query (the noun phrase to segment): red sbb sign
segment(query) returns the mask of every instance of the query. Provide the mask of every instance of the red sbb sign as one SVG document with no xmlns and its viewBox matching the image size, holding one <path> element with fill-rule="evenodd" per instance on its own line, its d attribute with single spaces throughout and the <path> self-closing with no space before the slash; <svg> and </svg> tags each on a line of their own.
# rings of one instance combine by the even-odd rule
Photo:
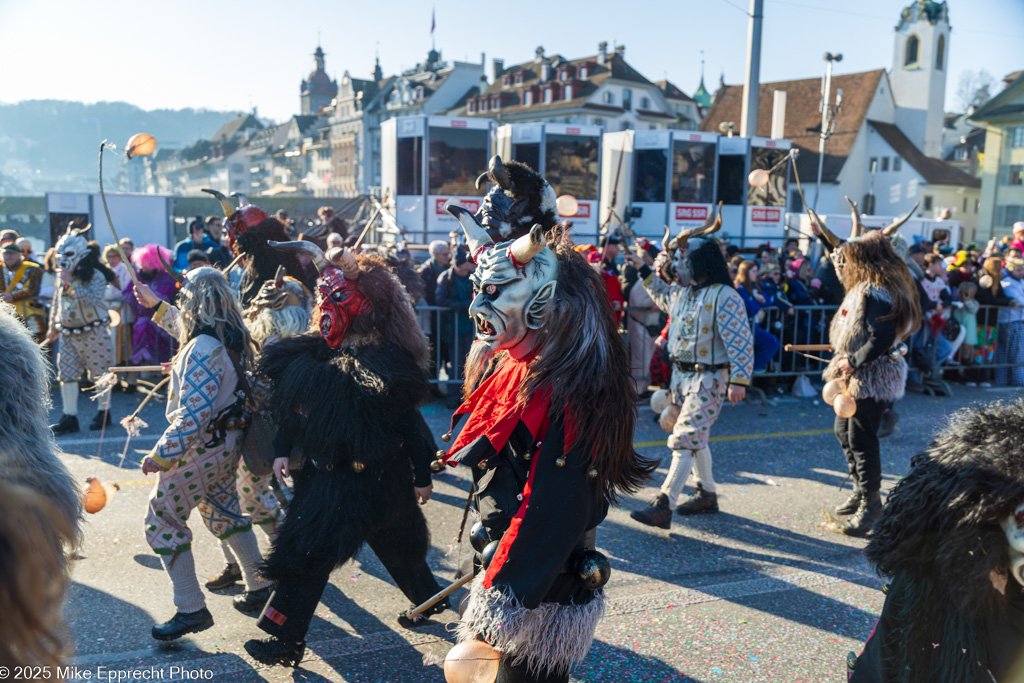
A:
<svg viewBox="0 0 1024 683">
<path fill-rule="evenodd" d="M 692 141 L 702 141 L 702 136 L 698 134 L 690 134 L 689 136 L 689 140 Z"/>
<path fill-rule="evenodd" d="M 467 128 L 467 121 L 463 120 L 452 120 L 450 124 L 452 128 Z"/>
<path fill-rule="evenodd" d="M 675 206 L 675 220 L 706 220 L 708 217 L 708 208 L 705 206 Z"/>
<path fill-rule="evenodd" d="M 559 216 L 563 218 L 590 218 L 591 214 L 591 207 L 589 203 L 578 203 L 578 209 L 576 213 L 570 216 L 565 214 L 559 213 Z"/>
<path fill-rule="evenodd" d="M 481 200 L 477 199 L 461 199 L 457 201 L 462 207 L 472 213 L 476 213 L 480 207 Z M 445 208 L 451 199 L 435 199 L 435 211 L 436 215 L 449 215 Z"/>
<path fill-rule="evenodd" d="M 574 127 L 570 127 L 566 129 L 566 134 L 571 135 L 579 135 L 580 133 L 581 132 L 579 128 Z"/>
<path fill-rule="evenodd" d="M 777 208 L 752 208 L 751 217 L 752 222 L 778 223 L 781 219 L 781 210 Z"/>
</svg>

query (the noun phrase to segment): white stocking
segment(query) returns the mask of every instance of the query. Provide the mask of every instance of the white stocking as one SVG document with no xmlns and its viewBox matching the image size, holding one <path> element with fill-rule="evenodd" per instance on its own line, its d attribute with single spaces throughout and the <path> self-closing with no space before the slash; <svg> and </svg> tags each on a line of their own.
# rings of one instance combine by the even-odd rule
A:
<svg viewBox="0 0 1024 683">
<path fill-rule="evenodd" d="M 71 416 L 77 416 L 78 412 L 79 382 L 64 382 L 60 385 L 63 408 L 63 414 Z"/>
<path fill-rule="evenodd" d="M 697 482 L 701 484 L 705 492 L 714 493 L 716 489 L 712 471 L 712 462 L 711 453 L 708 446 L 702 449 L 694 452 L 695 458 L 695 478 Z"/>
<path fill-rule="evenodd" d="M 691 471 L 694 461 L 693 452 L 686 450 L 672 450 L 672 461 L 669 472 L 661 488 L 661 492 L 668 496 L 670 508 L 676 505 Z"/>
</svg>

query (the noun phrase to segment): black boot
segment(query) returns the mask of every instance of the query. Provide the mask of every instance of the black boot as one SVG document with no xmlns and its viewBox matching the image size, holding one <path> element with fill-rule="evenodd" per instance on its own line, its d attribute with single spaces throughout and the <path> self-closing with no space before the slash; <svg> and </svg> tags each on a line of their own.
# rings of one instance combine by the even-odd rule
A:
<svg viewBox="0 0 1024 683">
<path fill-rule="evenodd" d="M 173 618 L 166 622 L 152 626 L 152 637 L 157 640 L 166 641 L 177 639 L 187 634 L 201 632 L 215 625 L 211 613 L 205 607 L 196 612 L 186 613 L 177 612 Z"/>
<path fill-rule="evenodd" d="M 230 587 L 243 578 L 238 564 L 234 563 L 228 563 L 219 575 L 211 578 L 205 583 L 205 587 L 210 590 L 219 590 Z"/>
<path fill-rule="evenodd" d="M 60 420 L 56 425 L 51 425 L 51 429 L 55 437 L 79 432 L 80 430 L 79 424 L 76 416 L 70 415 L 63 415 Z"/>
<path fill-rule="evenodd" d="M 844 516 L 853 514 L 859 509 L 864 498 L 864 493 L 860 486 L 855 482 L 853 490 L 851 494 L 845 502 L 839 506 L 835 508 L 834 512 L 836 516 Z"/>
<path fill-rule="evenodd" d="M 635 510 L 630 513 L 631 518 L 646 525 L 666 529 L 670 528 L 671 524 L 672 512 L 669 503 L 667 495 L 660 492 L 652 501 L 648 507 L 642 510 Z"/>
<path fill-rule="evenodd" d="M 893 408 L 889 408 L 882 416 L 879 428 L 877 434 L 878 438 L 884 438 L 889 436 L 893 433 L 900 418 L 899 413 Z"/>
<path fill-rule="evenodd" d="M 111 421 L 109 410 L 100 410 L 94 417 L 89 426 L 89 430 L 95 431 L 100 430 L 109 425 Z"/>
<path fill-rule="evenodd" d="M 847 521 L 841 530 L 843 534 L 855 537 L 864 537 L 869 533 L 877 520 L 881 517 L 883 509 L 879 491 L 865 492 L 865 497 L 857 511 Z"/>
<path fill-rule="evenodd" d="M 716 492 L 706 492 L 700 483 L 697 483 L 696 492 L 692 495 L 683 503 L 676 508 L 676 513 L 682 516 L 686 516 L 703 513 L 715 513 L 719 512 Z"/>
<path fill-rule="evenodd" d="M 268 586 L 257 590 L 249 591 L 244 591 L 233 598 L 233 606 L 239 611 L 250 616 L 257 616 L 263 609 L 271 597 L 272 590 L 272 586 Z"/>
<path fill-rule="evenodd" d="M 246 652 L 257 661 L 266 665 L 279 665 L 297 667 L 304 654 L 305 645 L 304 640 L 294 644 L 287 643 L 275 637 L 270 637 L 261 640 L 253 639 L 248 641 L 243 645 Z"/>
</svg>

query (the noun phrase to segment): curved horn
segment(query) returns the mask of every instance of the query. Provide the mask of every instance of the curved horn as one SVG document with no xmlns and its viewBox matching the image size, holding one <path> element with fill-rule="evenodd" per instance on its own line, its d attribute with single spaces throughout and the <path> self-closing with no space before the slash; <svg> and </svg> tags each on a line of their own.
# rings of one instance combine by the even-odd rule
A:
<svg viewBox="0 0 1024 683">
<path fill-rule="evenodd" d="M 250 203 L 246 196 L 239 192 L 232 192 L 230 196 L 238 199 L 240 207 L 245 205 L 249 205 Z"/>
<path fill-rule="evenodd" d="M 342 247 L 333 247 L 327 251 L 326 256 L 327 260 L 333 265 L 335 265 L 335 260 L 340 258 L 341 262 L 338 266 L 342 271 L 346 279 L 352 281 L 358 279 L 360 272 L 358 262 L 352 252 Z"/>
<path fill-rule="evenodd" d="M 517 266 L 525 266 L 532 258 L 546 247 L 546 242 L 544 237 L 543 228 L 538 224 L 534 224 L 529 233 L 518 238 L 510 245 L 509 250 Z"/>
<path fill-rule="evenodd" d="M 671 232 L 669 226 L 665 224 L 664 229 L 664 236 L 662 242 L 662 249 L 667 251 L 673 248 L 670 246 L 671 238 Z"/>
<path fill-rule="evenodd" d="M 488 173 L 484 172 L 478 176 L 475 182 L 476 189 L 483 189 L 484 184 L 490 181 Z"/>
<path fill-rule="evenodd" d="M 227 198 L 227 197 L 217 190 L 204 188 L 200 191 L 213 195 L 220 203 L 226 218 L 230 218 L 236 211 L 236 209 Z"/>
<path fill-rule="evenodd" d="M 812 222 L 817 226 L 831 246 L 835 249 L 842 245 L 842 240 L 829 230 L 814 211 L 811 207 L 807 207 L 807 210 Z"/>
<path fill-rule="evenodd" d="M 160 261 L 166 271 L 180 284 L 184 284 L 185 278 L 168 264 L 163 255 L 160 247 L 158 245 L 157 250 L 157 254 Z"/>
<path fill-rule="evenodd" d="M 511 180 L 499 154 L 491 157 L 487 174 L 491 180 L 504 190 L 511 190 Z"/>
<path fill-rule="evenodd" d="M 278 267 L 275 276 L 275 286 L 279 288 L 283 286 L 287 272 L 286 268 L 282 265 Z"/>
<path fill-rule="evenodd" d="M 888 237 L 893 235 L 916 211 L 918 208 L 920 202 L 914 204 L 914 206 L 907 214 L 895 220 L 888 226 L 882 229 L 883 234 Z"/>
<path fill-rule="evenodd" d="M 272 240 L 267 242 L 271 248 L 290 253 L 303 253 L 309 257 L 317 269 L 319 274 L 323 274 L 327 268 L 332 265 L 325 255 L 323 251 L 317 244 L 307 241 L 299 241 L 277 242 Z"/>
<path fill-rule="evenodd" d="M 704 225 L 699 229 L 697 234 L 704 236 L 710 235 L 721 229 L 722 225 L 722 215 L 721 211 L 724 202 L 719 201 L 717 209 L 717 216 L 715 216 L 715 207 L 712 205 L 712 215 Z"/>
<path fill-rule="evenodd" d="M 478 222 L 474 215 L 463 207 L 453 204 L 449 204 L 445 209 L 458 220 L 466 236 L 469 251 L 471 256 L 475 255 L 481 247 L 494 244 L 493 240 L 487 232 Z"/>
<path fill-rule="evenodd" d="M 865 230 L 856 203 L 847 196 L 845 197 L 851 208 L 851 215 L 853 224 L 851 232 L 851 240 L 863 234 Z"/>
</svg>

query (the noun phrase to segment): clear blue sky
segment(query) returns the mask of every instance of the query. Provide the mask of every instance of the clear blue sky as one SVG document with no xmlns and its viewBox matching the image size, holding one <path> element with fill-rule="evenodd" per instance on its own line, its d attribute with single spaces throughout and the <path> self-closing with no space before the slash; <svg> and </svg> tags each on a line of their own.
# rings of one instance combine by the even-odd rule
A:
<svg viewBox="0 0 1024 683">
<path fill-rule="evenodd" d="M 121 0 L 0 0 L 0 102 L 50 98 L 84 101 L 122 100 L 147 108 L 203 107 L 217 110 L 258 108 L 260 115 L 282 120 L 298 111 L 298 81 L 311 70 L 317 38 L 327 54 L 327 73 L 338 78 L 347 68 L 354 77 L 369 77 L 377 49 L 386 75 L 414 66 L 430 48 L 431 3 L 408 0 L 337 1 L 183 0 L 156 3 Z M 700 51 L 705 52 L 707 83 L 712 90 L 723 72 L 728 83 L 742 83 L 745 62 L 748 0 L 570 0 L 524 0 L 503 4 L 464 0 L 437 0 L 435 41 L 444 58 L 478 62 L 485 51 L 489 75 L 494 56 L 510 64 L 531 60 L 536 46 L 572 58 L 595 54 L 599 40 L 626 45 L 626 60 L 652 81 L 667 77 L 688 92 L 695 90 L 700 74 Z M 818 76 L 824 69 L 823 52 L 843 52 L 839 73 L 891 67 L 893 28 L 907 0 L 765 0 L 762 81 Z M 985 69 L 998 81 L 1007 73 L 1024 68 L 1024 0 L 949 0 L 952 27 L 946 109 L 951 109 L 961 72 Z"/>
</svg>

